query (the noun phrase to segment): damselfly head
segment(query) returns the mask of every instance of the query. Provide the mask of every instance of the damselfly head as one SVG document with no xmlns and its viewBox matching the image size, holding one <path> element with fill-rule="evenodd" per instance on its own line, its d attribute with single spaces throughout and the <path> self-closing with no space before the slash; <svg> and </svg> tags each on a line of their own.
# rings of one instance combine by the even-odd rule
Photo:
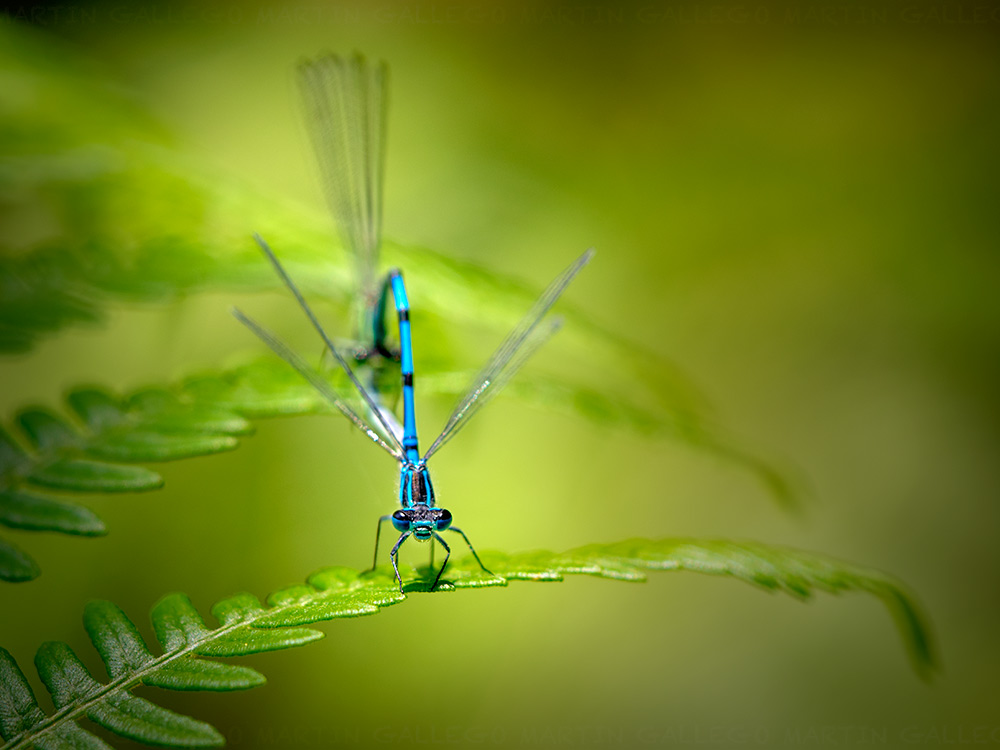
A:
<svg viewBox="0 0 1000 750">
<path fill-rule="evenodd" d="M 419 541 L 428 541 L 436 531 L 444 531 L 450 527 L 452 520 L 452 515 L 447 509 L 430 507 L 419 505 L 411 508 L 399 509 L 392 514 L 391 518 L 394 528 L 401 533 L 409 532 Z"/>
</svg>

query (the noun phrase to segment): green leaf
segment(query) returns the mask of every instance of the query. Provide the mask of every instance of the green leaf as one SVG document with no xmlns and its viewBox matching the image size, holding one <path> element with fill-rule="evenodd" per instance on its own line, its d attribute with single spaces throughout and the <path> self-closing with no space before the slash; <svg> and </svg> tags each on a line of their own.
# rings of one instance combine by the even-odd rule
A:
<svg viewBox="0 0 1000 750">
<path fill-rule="evenodd" d="M 184 392 L 200 404 L 213 404 L 254 418 L 298 415 L 315 413 L 324 410 L 322 398 L 296 373 L 283 363 L 272 360 L 262 360 L 243 365 L 228 371 L 199 374 L 188 379 L 183 385 Z"/>
<path fill-rule="evenodd" d="M 683 570 L 733 578 L 773 591 L 780 591 L 800 599 L 807 599 L 816 591 L 838 594 L 850 591 L 869 593 L 882 601 L 896 622 L 914 668 L 922 678 L 928 679 L 937 668 L 937 655 L 928 621 L 913 596 L 898 581 L 881 572 L 856 566 L 812 553 L 755 543 L 720 540 L 671 539 L 655 541 L 634 539 L 610 545 L 590 545 L 556 555 L 544 552 L 507 556 L 500 553 L 485 553 L 481 556 L 485 565 L 509 580 L 559 580 L 566 574 L 584 574 L 623 580 L 644 580 L 647 571 Z M 476 586 L 483 576 L 477 565 L 467 559 L 461 562 L 462 569 L 448 570 L 457 587 Z"/>
<path fill-rule="evenodd" d="M 48 452 L 77 446 L 80 441 L 79 436 L 68 424 L 49 412 L 39 409 L 29 409 L 21 412 L 18 416 L 18 423 L 35 448 L 41 452 Z"/>
<path fill-rule="evenodd" d="M 98 492 L 133 492 L 157 489 L 163 486 L 163 479 L 159 474 L 143 467 L 107 463 L 84 459 L 67 459 L 58 460 L 48 465 L 35 467 L 27 477 L 32 483 L 57 489 Z"/>
<path fill-rule="evenodd" d="M 166 664 L 143 678 L 144 684 L 167 689 L 196 691 L 200 690 L 223 691 L 249 689 L 263 684 L 267 681 L 262 674 L 252 668 L 202 660 L 184 659 Z"/>
<path fill-rule="evenodd" d="M 32 580 L 40 574 L 40 569 L 35 561 L 12 543 L 0 539 L 0 580 L 12 582 L 22 582 Z"/>
<path fill-rule="evenodd" d="M 61 643 L 42 644 L 35 663 L 59 713 L 45 717 L 13 658 L 0 648 L 0 733 L 6 741 L 18 737 L 42 747 L 44 737 L 84 732 L 74 722 L 84 715 L 113 732 L 146 743 L 177 747 L 221 745 L 222 737 L 208 724 L 167 711 L 129 692 L 140 683 L 175 690 L 241 690 L 263 684 L 265 678 L 253 669 L 207 660 L 203 656 L 234 656 L 295 647 L 323 637 L 321 632 L 299 626 L 337 618 L 369 615 L 405 600 L 390 570 L 362 571 L 333 566 L 313 574 L 307 582 L 273 592 L 266 607 L 250 594 L 239 594 L 219 601 L 211 610 L 221 625 L 211 629 L 185 595 L 177 593 L 164 597 L 152 609 L 153 627 L 165 652 L 157 657 L 148 648 L 135 626 L 119 608 L 108 602 L 90 602 L 84 612 L 84 625 L 112 680 L 104 685 L 92 677 L 69 647 Z M 504 586 L 510 581 L 555 582 L 573 573 L 640 583 L 650 572 L 675 570 L 730 577 L 770 591 L 780 591 L 803 601 L 819 590 L 834 594 L 858 590 L 878 597 L 894 616 L 918 675 L 929 679 L 938 663 L 928 621 L 915 600 L 900 583 L 885 574 L 809 553 L 755 543 L 691 539 L 631 540 L 610 544 L 593 544 L 560 553 L 541 551 L 512 554 L 484 552 L 481 559 L 496 575 L 486 574 L 471 556 L 449 566 L 438 591 Z M 408 592 L 424 591 L 434 571 L 423 571 L 415 582 L 415 570 L 402 566 Z M 82 739 L 66 746 L 83 748 Z"/>
<path fill-rule="evenodd" d="M 148 701 L 121 690 L 107 690 L 93 678 L 71 649 L 65 643 L 49 642 L 42 645 L 36 655 L 35 662 L 39 675 L 52 697 L 55 706 L 67 718 L 82 713 L 93 721 L 118 734 L 141 742 L 178 747 L 208 747 L 222 745 L 225 741 L 212 726 L 159 707 Z"/>
<path fill-rule="evenodd" d="M 0 736 L 6 739 L 10 739 L 29 730 L 44 720 L 45 716 L 38 706 L 34 695 L 24 675 L 11 655 L 6 649 L 0 647 Z"/>
<path fill-rule="evenodd" d="M 86 713 L 89 718 L 109 730 L 130 739 L 149 744 L 179 747 L 217 747 L 225 744 L 224 737 L 213 727 L 205 723 L 160 707 L 148 701 L 125 692 L 110 693 L 107 700 Z"/>
<path fill-rule="evenodd" d="M 62 724 L 51 730 L 40 732 L 32 737 L 32 744 L 40 750 L 111 750 L 110 746 L 98 737 L 83 729 L 75 723 L 68 722 Z"/>
<path fill-rule="evenodd" d="M 51 498 L 14 491 L 0 492 L 0 522 L 8 527 L 41 531 L 55 531 L 68 534 L 88 536 L 99 536 L 106 533 L 105 526 L 97 516 L 82 506 L 55 500 Z"/>
<path fill-rule="evenodd" d="M 178 650 L 199 643 L 208 635 L 209 631 L 203 620 L 186 595 L 177 593 L 167 596 L 155 605 L 152 611 L 154 629 L 158 640 L 166 651 Z"/>
<path fill-rule="evenodd" d="M 15 480 L 18 474 L 25 472 L 31 464 L 30 459 L 14 442 L 6 432 L 0 426 L 0 487 L 5 486 Z"/>
<path fill-rule="evenodd" d="M 75 718 L 83 715 L 114 733 L 144 743 L 172 747 L 212 747 L 224 744 L 222 736 L 210 725 L 162 708 L 145 699 L 132 695 L 128 689 L 145 677 L 149 684 L 176 689 L 201 689 L 224 690 L 242 689 L 262 683 L 263 678 L 252 669 L 206 662 L 176 663 L 170 658 L 155 659 L 146 647 L 135 627 L 118 608 L 108 602 L 92 602 L 87 607 L 84 618 L 87 629 L 113 681 L 105 686 L 94 679 L 66 643 L 43 643 L 35 657 L 36 667 L 59 713 L 55 720 L 45 719 L 19 670 L 7 653 L 8 669 L 0 665 L 0 679 L 4 680 L 2 737 L 8 740 L 33 729 L 50 733 L 76 728 L 74 734 L 90 743 L 90 736 L 75 724 Z M 43 745 L 33 736 L 31 742 Z"/>
<path fill-rule="evenodd" d="M 48 410 L 35 408 L 21 411 L 17 420 L 33 450 L 27 453 L 8 434 L 0 430 L 0 523 L 14 528 L 90 536 L 106 534 L 105 525 L 92 511 L 72 501 L 72 496 L 47 494 L 42 487 L 70 493 L 98 492 L 109 493 L 149 491 L 163 486 L 163 478 L 156 472 L 140 466 L 109 462 L 161 461 L 210 454 L 235 448 L 238 436 L 252 431 L 248 422 L 239 415 L 213 404 L 195 404 L 189 396 L 162 389 L 144 389 L 121 399 L 98 389 L 86 388 L 72 391 L 66 399 L 85 427 L 79 427 Z M 0 543 L 0 580 L 22 582 L 38 576 L 38 566 L 15 547 Z"/>
<path fill-rule="evenodd" d="M 87 604 L 84 611 L 84 626 L 91 640 L 105 664 L 111 679 L 119 679 L 139 670 L 151 662 L 153 658 L 134 625 L 116 605 L 106 601 L 92 601 Z"/>
<path fill-rule="evenodd" d="M 52 697 L 56 710 L 61 709 L 88 698 L 100 692 L 100 685 L 89 673 L 69 646 L 60 642 L 45 642 L 39 649 L 35 658 L 35 664 L 41 678 Z"/>
<path fill-rule="evenodd" d="M 106 392 L 93 389 L 78 389 L 68 395 L 67 400 L 70 406 L 89 428 L 93 432 L 98 433 L 121 424 L 126 420 L 126 414 L 121 404 Z"/>
<path fill-rule="evenodd" d="M 165 461 L 202 456 L 235 449 L 239 442 L 231 436 L 181 435 L 158 432 L 134 430 L 124 435 L 111 436 L 92 442 L 88 451 L 93 455 L 114 460 L 131 461 Z"/>
<path fill-rule="evenodd" d="M 129 408 L 140 411 L 147 416 L 147 423 L 162 433 L 178 432 L 192 434 L 200 434 L 241 436 L 253 433 L 252 423 L 232 411 L 209 404 L 182 404 L 174 393 L 163 388 L 141 390 L 131 395 L 128 400 Z"/>
<path fill-rule="evenodd" d="M 94 750 L 109 750 L 109 746 L 95 736 L 83 730 L 73 722 L 64 722 L 53 728 L 47 728 L 47 717 L 37 704 L 34 694 L 17 664 L 8 651 L 0 647 L 0 737 L 14 742 L 23 734 L 32 733 L 31 743 L 40 750 L 75 748 Z"/>
<path fill-rule="evenodd" d="M 309 629 L 272 627 L 266 630 L 254 630 L 238 627 L 219 633 L 211 632 L 186 596 L 182 594 L 172 594 L 161 600 L 153 609 L 152 615 L 157 638 L 167 651 L 186 647 L 201 655 L 232 657 L 283 649 L 304 644 L 323 637 L 321 632 Z M 212 612 L 225 626 L 236 626 L 245 621 L 259 626 L 266 623 L 268 615 L 256 598 L 247 593 L 218 602 Z"/>
</svg>

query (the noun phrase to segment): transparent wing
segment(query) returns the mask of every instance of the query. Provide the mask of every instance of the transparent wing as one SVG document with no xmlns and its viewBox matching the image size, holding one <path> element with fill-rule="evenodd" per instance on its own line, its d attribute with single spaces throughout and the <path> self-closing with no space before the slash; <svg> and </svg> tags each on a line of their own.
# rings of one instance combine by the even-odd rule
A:
<svg viewBox="0 0 1000 750">
<path fill-rule="evenodd" d="M 476 412 L 492 399 L 523 365 L 528 358 L 557 331 L 561 323 L 557 320 L 545 326 L 539 326 L 543 318 L 574 277 L 593 256 L 595 250 L 589 249 L 554 279 L 527 313 L 501 344 L 473 381 L 467 393 L 458 403 L 442 431 L 423 456 L 425 461 L 460 430 Z"/>
<path fill-rule="evenodd" d="M 346 374 L 378 423 L 393 446 L 391 449 L 380 438 L 379 441 L 398 459 L 403 455 L 403 448 L 386 417 L 386 413 L 377 400 L 362 384 L 320 324 L 315 315 L 294 283 L 283 268 L 266 242 L 255 233 L 254 238 L 274 267 L 279 276 L 291 292 L 336 361 Z M 272 335 L 268 334 L 260 327 L 252 323 L 245 315 L 236 315 L 281 356 L 304 375 L 316 386 L 314 379 L 304 373 L 296 362 L 303 362 Z M 341 400 L 339 404 L 333 404 L 367 433 L 371 428 Z M 276 343 L 282 349 L 275 348 Z M 285 352 L 292 357 L 285 356 Z"/>
<path fill-rule="evenodd" d="M 371 427 L 349 407 L 333 387 L 278 338 L 239 310 L 234 308 L 233 313 L 237 319 L 252 331 L 272 350 L 295 369 L 330 403 L 340 411 L 357 427 L 375 442 L 401 462 L 404 457 L 400 450 L 391 446 Z"/>
<path fill-rule="evenodd" d="M 375 292 L 375 280 L 381 231 L 385 133 L 387 68 L 384 63 L 368 63 L 360 54 L 346 59 L 336 55 L 328 55 L 302 62 L 298 70 L 307 123 L 320 169 L 326 197 L 344 243 L 353 255 L 361 294 L 369 301 Z"/>
</svg>

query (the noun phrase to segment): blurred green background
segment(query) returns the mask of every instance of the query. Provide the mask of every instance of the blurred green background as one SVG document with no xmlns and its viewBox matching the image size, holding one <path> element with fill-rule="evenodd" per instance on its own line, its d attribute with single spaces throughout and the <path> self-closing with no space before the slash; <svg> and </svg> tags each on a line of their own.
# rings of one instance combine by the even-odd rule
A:
<svg viewBox="0 0 1000 750">
<path fill-rule="evenodd" d="M 32 6 L 18 14 L 94 64 L 155 117 L 191 161 L 322 214 L 323 206 L 298 106 L 293 63 L 321 51 L 361 51 L 392 66 L 384 235 L 404 243 L 423 245 L 540 286 L 588 245 L 599 254 L 566 296 L 596 322 L 673 360 L 708 395 L 719 421 L 756 450 L 790 466 L 808 498 L 801 517 L 784 515 L 747 471 L 678 443 L 651 440 L 501 398 L 434 461 L 437 490 L 479 548 L 556 549 L 635 536 L 741 537 L 813 550 L 892 572 L 917 591 L 937 626 L 945 672 L 929 687 L 914 678 L 889 618 L 868 596 L 822 597 L 807 605 L 695 574 L 657 576 L 641 586 L 588 579 L 454 595 L 417 596 L 374 617 L 324 624 L 328 639 L 306 649 L 250 659 L 270 679 L 267 687 L 232 696 L 158 694 L 157 701 L 214 723 L 234 747 L 411 746 L 843 746 L 1000 742 L 998 611 L 998 413 L 1000 85 L 1000 14 L 984 3 L 471 3 L 425 2 Z M 149 636 L 144 613 L 166 591 L 186 591 L 200 609 L 236 590 L 265 594 L 328 564 L 365 565 L 377 516 L 393 508 L 395 473 L 390 462 L 333 417 L 268 421 L 235 453 L 161 466 L 168 487 L 153 494 L 86 499 L 111 529 L 99 540 L 11 533 L 44 567 L 37 582 L 1 587 L 0 640 L 27 670 L 42 640 L 65 639 L 101 675 L 79 619 L 85 601 L 99 596 L 119 603 Z M 172 379 L 256 350 L 227 312 L 233 301 L 297 325 L 283 301 L 216 292 L 161 305 L 118 305 L 106 327 L 69 328 L 26 355 L 0 359 L 4 415 L 29 402 L 56 406 L 66 388 L 88 381 L 123 389 Z M 450 403 L 419 402 L 421 429 L 433 432 Z M 597 382 L 615 378 L 616 362 L 580 358 Z M 467 334 L 472 368 L 490 344 Z M 530 367 L 559 368 L 558 345 Z"/>
</svg>

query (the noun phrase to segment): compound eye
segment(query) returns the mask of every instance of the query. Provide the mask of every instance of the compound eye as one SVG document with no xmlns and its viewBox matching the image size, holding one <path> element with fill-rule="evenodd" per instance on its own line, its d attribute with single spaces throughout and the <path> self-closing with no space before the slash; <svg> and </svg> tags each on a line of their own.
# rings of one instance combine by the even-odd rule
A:
<svg viewBox="0 0 1000 750">
<path fill-rule="evenodd" d="M 404 532 L 410 530 L 411 522 L 409 514 L 404 510 L 401 509 L 394 512 L 391 517 L 392 524 L 397 531 Z"/>
<path fill-rule="evenodd" d="M 439 516 L 435 521 L 436 530 L 446 530 L 450 525 L 452 521 L 452 514 L 446 509 L 439 509 Z"/>
</svg>

